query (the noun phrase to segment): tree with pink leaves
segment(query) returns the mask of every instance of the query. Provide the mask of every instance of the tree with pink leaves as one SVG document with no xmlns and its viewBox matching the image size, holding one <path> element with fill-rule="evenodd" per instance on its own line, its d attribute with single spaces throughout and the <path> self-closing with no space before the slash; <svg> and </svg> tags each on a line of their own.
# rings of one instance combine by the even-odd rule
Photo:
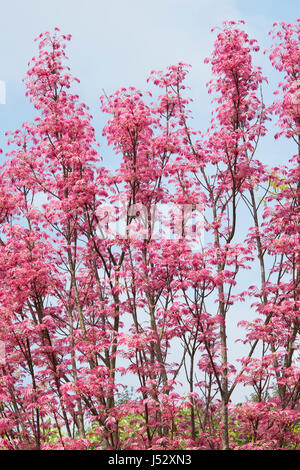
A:
<svg viewBox="0 0 300 470">
<path fill-rule="evenodd" d="M 285 75 L 272 105 L 265 105 L 262 91 L 267 82 L 260 67 L 252 65 L 259 46 L 243 29 L 244 22 L 226 22 L 219 28 L 211 57 L 204 60 L 211 65 L 212 80 L 207 84 L 214 108 L 210 125 L 203 133 L 190 126 L 192 116 L 186 83 L 189 65 L 180 63 L 150 74 L 151 91 L 142 92 L 131 86 L 100 97 L 101 111 L 109 115 L 103 133 L 120 162 L 115 172 L 103 166 L 87 106 L 71 91 L 75 80 L 66 64 L 65 46 L 71 38 L 56 28 L 37 37 L 39 51 L 30 63 L 25 81 L 27 93 L 37 112 L 34 122 L 25 122 L 20 130 L 6 133 L 13 148 L 3 165 L 0 183 L 0 299 L 0 339 L 5 345 L 5 361 L 0 362 L 0 449 L 73 450 L 88 449 L 141 450 L 299 449 L 299 368 L 297 364 L 299 327 L 300 285 L 299 191 L 300 117 L 299 93 L 300 19 L 295 24 L 275 23 L 269 56 L 273 66 Z M 279 132 L 275 137 L 294 139 L 296 152 L 287 165 L 269 166 L 256 157 L 273 114 L 278 117 Z M 237 306 L 243 352 L 237 356 L 231 341 L 232 315 Z M 243 403 L 233 404 L 233 392 L 245 385 L 252 395 Z M 126 394 L 126 384 L 133 384 L 134 396 Z M 250 299 L 249 312 L 240 305 Z"/>
</svg>

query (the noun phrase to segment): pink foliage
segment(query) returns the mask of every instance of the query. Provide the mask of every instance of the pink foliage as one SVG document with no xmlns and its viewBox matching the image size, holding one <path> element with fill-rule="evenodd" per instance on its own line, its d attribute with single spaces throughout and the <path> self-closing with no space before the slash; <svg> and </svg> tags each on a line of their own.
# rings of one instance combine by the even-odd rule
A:
<svg viewBox="0 0 300 470">
<path fill-rule="evenodd" d="M 299 369 L 297 361 L 300 298 L 300 187 L 299 183 L 300 125 L 300 22 L 274 25 L 270 61 L 284 75 L 276 101 L 267 108 L 262 99 L 261 88 L 267 82 L 260 69 L 252 64 L 259 45 L 241 29 L 243 22 L 224 22 L 215 41 L 213 53 L 205 62 L 210 63 L 213 77 L 207 86 L 216 105 L 208 131 L 201 133 L 190 126 L 191 111 L 186 82 L 189 64 L 179 63 L 168 67 L 166 71 L 152 71 L 148 80 L 159 96 L 124 87 L 109 96 L 101 96 L 101 110 L 110 115 L 102 133 L 121 161 L 116 173 L 103 167 L 88 108 L 72 91 L 75 79 L 66 65 L 65 47 L 71 36 L 61 34 L 58 28 L 38 36 L 39 52 L 31 61 L 25 80 L 28 96 L 38 113 L 34 121 L 7 135 L 13 148 L 3 166 L 0 184 L 0 340 L 5 343 L 5 361 L 0 363 L 0 449 L 205 449 L 294 449 L 299 447 Z M 269 167 L 254 157 L 260 140 L 267 132 L 266 124 L 276 112 L 281 135 L 295 140 L 296 152 L 287 166 Z M 240 305 L 241 340 L 249 352 L 243 357 L 231 357 L 229 318 L 235 305 Z M 246 402 L 235 406 L 230 399 L 236 387 L 249 386 L 253 397 Z M 205 243 L 192 224 L 196 208 L 201 211 Z M 136 383 L 134 398 L 123 393 L 127 377 Z M 160 221 L 168 222 L 166 232 L 156 232 L 157 214 L 164 208 Z M 108 223 L 125 223 L 125 233 L 115 233 Z M 251 315 L 241 305 L 248 298 L 252 299 Z"/>
</svg>

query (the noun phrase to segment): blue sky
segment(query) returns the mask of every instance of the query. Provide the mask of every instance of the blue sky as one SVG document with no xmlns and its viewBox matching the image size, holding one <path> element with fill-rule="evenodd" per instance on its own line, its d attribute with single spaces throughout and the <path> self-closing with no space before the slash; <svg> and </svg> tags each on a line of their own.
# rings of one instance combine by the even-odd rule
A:
<svg viewBox="0 0 300 470">
<path fill-rule="evenodd" d="M 211 33 L 211 28 L 225 20 L 242 19 L 246 21 L 246 29 L 251 37 L 257 38 L 263 52 L 271 43 L 268 33 L 275 21 L 295 21 L 300 15 L 299 0 L 254 0 L 248 1 L 232 0 L 54 0 L 47 2 L 36 0 L 11 0 L 1 3 L 0 26 L 1 67 L 0 78 L 6 85 L 6 104 L 0 105 L 0 148 L 7 151 L 5 131 L 16 129 L 34 117 L 35 112 L 25 95 L 25 87 L 21 80 L 26 73 L 28 61 L 36 54 L 38 48 L 33 39 L 43 31 L 59 27 L 63 33 L 71 33 L 73 37 L 67 51 L 72 74 L 81 79 L 75 90 L 90 108 L 97 137 L 101 144 L 101 151 L 106 165 L 114 169 L 119 161 L 106 146 L 101 134 L 106 117 L 101 114 L 99 97 L 103 89 L 109 94 L 121 87 L 133 85 L 142 90 L 147 88 L 146 79 L 152 69 L 160 69 L 180 61 L 190 63 L 192 67 L 188 80 L 194 102 L 193 107 L 194 117 L 193 126 L 205 131 L 209 124 L 211 107 L 205 84 L 211 78 L 209 66 L 202 62 L 211 52 L 216 33 Z M 271 124 L 269 136 L 261 144 L 257 155 L 266 163 L 279 164 L 286 160 L 294 151 L 290 143 L 284 140 L 274 142 L 273 136 L 275 131 Z M 269 80 L 269 86 L 264 86 L 265 103 L 270 104 L 273 92 L 282 77 L 272 69 L 267 57 L 261 51 L 256 57 L 256 64 L 263 66 L 263 71 Z M 238 392 L 235 399 L 241 398 L 245 393 Z M 252 276 L 257 276 L 253 270 Z"/>
<path fill-rule="evenodd" d="M 49 3 L 38 0 L 11 0 L 7 2 L 1 2 L 0 29 L 1 64 L 0 80 L 4 80 L 6 84 L 6 105 L 0 105 L 0 148 L 6 149 L 5 130 L 18 128 L 24 121 L 32 119 L 34 112 L 25 95 L 25 89 L 22 79 L 27 69 L 27 62 L 36 54 L 37 46 L 34 39 L 39 33 L 57 26 L 65 33 L 71 33 L 73 37 L 67 52 L 72 73 L 82 81 L 76 90 L 83 101 L 90 106 L 99 140 L 104 145 L 101 132 L 105 119 L 99 108 L 99 96 L 104 88 L 108 94 L 121 87 L 133 85 L 141 89 L 146 88 L 146 79 L 152 69 L 159 69 L 180 61 L 188 62 L 193 66 L 188 80 L 194 100 L 195 125 L 204 129 L 208 126 L 210 105 L 205 86 L 210 77 L 210 69 L 202 61 L 212 50 L 215 33 L 210 32 L 212 27 L 228 19 L 245 19 L 248 33 L 259 40 L 262 50 L 268 47 L 270 42 L 267 32 L 272 26 L 273 22 L 278 20 L 293 21 L 300 15 L 299 2 L 295 0 L 288 0 L 284 2 L 277 0 L 252 0 L 251 2 L 238 0 L 83 0 L 53 0 Z M 271 85 L 265 91 L 266 102 L 272 100 L 272 93 L 279 78 L 263 54 L 258 54 L 257 63 L 263 66 L 265 74 L 269 77 Z M 110 161 L 112 156 L 108 151 L 105 162 L 116 166 Z M 270 153 L 282 152 L 276 144 Z M 105 149 L 102 145 L 102 152 L 105 158 Z"/>
</svg>

